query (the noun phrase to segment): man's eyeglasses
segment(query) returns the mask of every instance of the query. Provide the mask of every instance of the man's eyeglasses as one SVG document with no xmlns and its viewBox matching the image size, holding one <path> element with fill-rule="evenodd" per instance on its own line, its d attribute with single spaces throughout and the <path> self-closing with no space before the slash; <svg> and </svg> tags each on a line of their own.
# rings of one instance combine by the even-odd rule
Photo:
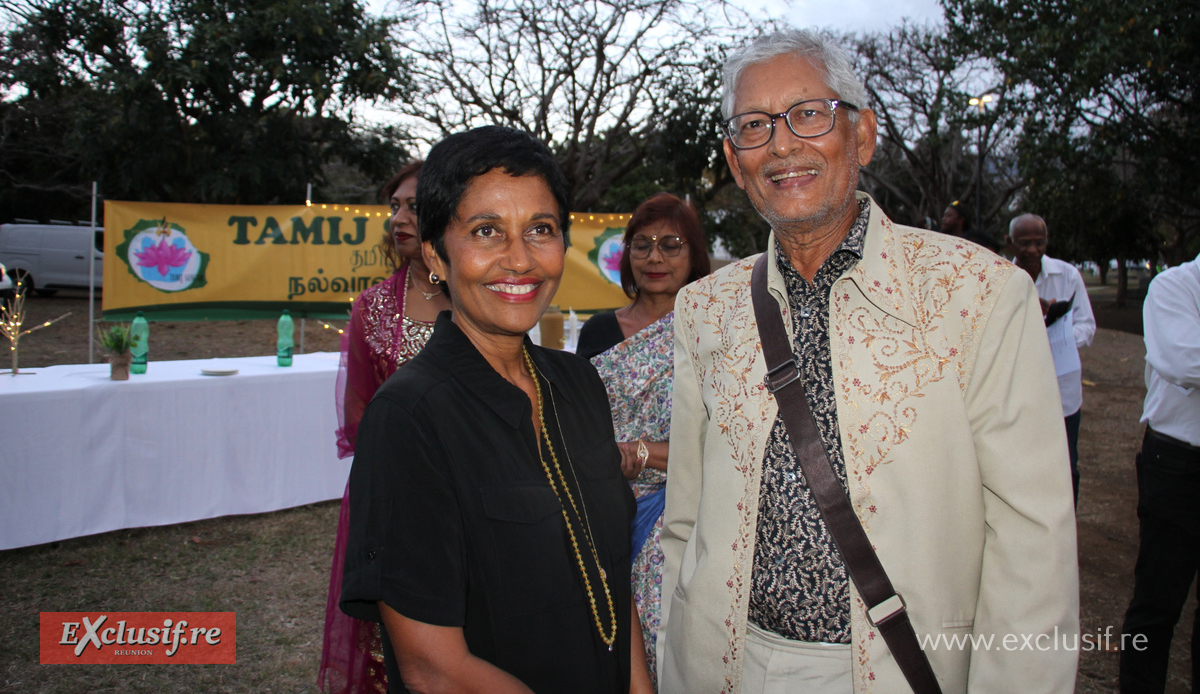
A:
<svg viewBox="0 0 1200 694">
<path fill-rule="evenodd" d="M 798 102 L 782 113 L 774 114 L 758 111 L 748 112 L 735 116 L 724 124 L 725 131 L 732 145 L 737 149 L 753 149 L 766 145 L 770 140 L 774 132 L 777 119 L 784 119 L 793 134 L 801 138 L 815 138 L 826 134 L 832 130 L 835 124 L 836 111 L 839 107 L 852 110 L 858 110 L 858 106 L 836 99 L 815 99 Z"/>
<path fill-rule="evenodd" d="M 648 239 L 644 237 L 635 238 L 629 245 L 630 254 L 632 258 L 640 260 L 647 259 L 656 246 L 664 257 L 673 257 L 678 256 L 686 241 L 679 236 L 672 235 L 663 237 L 653 236 Z"/>
</svg>

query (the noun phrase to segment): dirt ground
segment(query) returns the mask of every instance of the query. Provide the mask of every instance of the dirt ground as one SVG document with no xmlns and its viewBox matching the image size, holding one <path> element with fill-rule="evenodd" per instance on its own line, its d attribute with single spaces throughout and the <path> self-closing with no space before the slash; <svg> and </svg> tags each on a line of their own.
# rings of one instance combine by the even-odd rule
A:
<svg viewBox="0 0 1200 694">
<path fill-rule="evenodd" d="M 169 360 L 238 357 L 274 354 L 276 334 L 274 322 L 265 320 L 227 321 L 152 322 L 149 343 L 151 360 Z M 31 296 L 26 299 L 25 308 L 28 316 L 23 325 L 28 328 L 68 313 L 68 317 L 20 339 L 20 368 L 67 364 L 88 363 L 88 301 L 86 292 L 63 290 L 50 297 Z M 348 321 L 330 321 L 308 320 L 304 322 L 303 350 L 300 350 L 301 334 L 296 332 L 297 350 L 306 352 L 337 351 L 339 347 L 338 329 L 343 329 Z M 101 362 L 106 360 L 98 345 L 94 351 L 94 361 Z M 0 369 L 8 370 L 10 359 L 0 355 Z M 94 310 L 97 317 L 102 313 L 98 295 Z M 302 321 L 296 320 L 298 330 Z"/>
<path fill-rule="evenodd" d="M 1128 308 L 1113 307 L 1113 288 L 1104 286 L 1090 295 L 1101 327 L 1092 346 L 1081 353 L 1085 386 L 1080 443 L 1082 480 L 1078 514 L 1082 631 L 1087 634 L 1119 633 L 1132 588 L 1132 572 L 1137 550 L 1136 485 L 1133 460 L 1140 444 L 1143 427 L 1138 423 L 1144 394 L 1140 307 L 1136 293 Z M 231 322 L 152 323 L 150 343 L 152 359 L 228 357 L 272 353 L 275 329 L 271 321 L 235 321 Z M 87 362 L 86 323 L 88 308 L 85 294 L 63 292 L 52 298 L 29 298 L 27 326 L 71 310 L 72 317 L 22 339 L 22 367 Z M 1117 689 L 1118 652 L 1095 650 L 1081 653 L 1076 692 L 1111 692 Z M 1173 694 L 1191 692 L 1188 640 L 1196 607 L 1194 593 L 1176 631 L 1167 691 Z M 304 351 L 331 351 L 337 348 L 337 333 L 315 321 L 307 321 Z M 335 521 L 331 508 L 323 511 L 325 522 Z M 320 624 L 308 626 L 319 642 Z M 320 605 L 313 605 L 309 614 L 319 614 Z"/>
</svg>

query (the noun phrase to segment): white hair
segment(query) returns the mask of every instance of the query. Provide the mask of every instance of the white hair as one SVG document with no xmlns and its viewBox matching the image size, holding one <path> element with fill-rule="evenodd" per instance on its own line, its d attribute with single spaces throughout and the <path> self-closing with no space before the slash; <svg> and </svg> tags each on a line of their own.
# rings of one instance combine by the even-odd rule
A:
<svg viewBox="0 0 1200 694">
<path fill-rule="evenodd" d="M 1008 235 L 1011 240 L 1013 237 L 1013 233 L 1018 223 L 1024 220 L 1035 220 L 1040 223 L 1048 237 L 1048 226 L 1043 218 L 1037 214 L 1029 213 L 1024 213 L 1010 220 Z"/>
<path fill-rule="evenodd" d="M 737 85 L 745 70 L 751 66 L 768 61 L 779 56 L 790 54 L 806 59 L 823 72 L 825 84 L 837 94 L 839 98 L 861 109 L 868 107 L 866 90 L 861 80 L 854 74 L 849 56 L 844 49 L 818 33 L 804 29 L 786 29 L 759 38 L 730 56 L 724 64 L 723 74 L 722 114 L 725 120 L 733 118 Z M 849 121 L 858 122 L 858 112 L 848 109 Z"/>
</svg>

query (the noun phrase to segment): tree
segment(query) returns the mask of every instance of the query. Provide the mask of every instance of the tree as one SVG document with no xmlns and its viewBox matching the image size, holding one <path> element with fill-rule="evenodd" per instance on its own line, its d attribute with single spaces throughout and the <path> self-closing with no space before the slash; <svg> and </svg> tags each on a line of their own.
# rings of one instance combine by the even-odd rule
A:
<svg viewBox="0 0 1200 694">
<path fill-rule="evenodd" d="M 597 204 L 598 209 L 631 210 L 651 195 L 664 190 L 689 199 L 698 208 L 710 247 L 718 239 L 733 256 L 743 257 L 765 250 L 770 228 L 754 209 L 743 191 L 735 185 L 723 153 L 722 117 L 720 108 L 721 76 L 724 48 L 719 52 L 713 51 L 705 62 L 701 79 L 683 86 L 666 100 L 673 105 L 645 137 L 644 146 L 645 155 L 641 165 L 608 188 Z"/>
<path fill-rule="evenodd" d="M 879 142 L 873 162 L 863 170 L 862 184 L 895 220 L 921 227 L 929 220 L 940 220 L 944 208 L 955 199 L 982 208 L 985 234 L 1023 186 L 1012 165 L 1014 123 L 1024 101 L 1011 92 L 987 60 L 953 43 L 939 30 L 905 23 L 888 32 L 842 39 L 853 46 L 857 71 L 863 79 L 879 124 Z M 980 112 L 968 105 L 971 97 L 990 93 L 997 97 L 990 107 Z M 983 200 L 976 200 L 980 155 L 989 163 L 982 180 Z"/>
<path fill-rule="evenodd" d="M 1035 95 L 1023 125 L 1021 169 L 1071 170 L 1080 186 L 1073 205 L 1089 209 L 1109 203 L 1109 199 L 1081 197 L 1087 190 L 1103 196 L 1117 188 L 1131 195 L 1145 196 L 1141 211 L 1152 216 L 1137 225 L 1119 224 L 1114 220 L 1097 220 L 1103 229 L 1090 231 L 1114 239 L 1139 234 L 1138 242 L 1155 248 L 1172 263 L 1194 256 L 1200 245 L 1200 110 L 1195 101 L 1200 78 L 1200 53 L 1194 49 L 1200 36 L 1200 13 L 1194 3 L 1177 0 L 1150 0 L 1134 3 L 1111 0 L 944 0 L 953 40 L 993 58 L 1008 82 Z M 1077 148 L 1087 148 L 1087 168 L 1071 168 Z M 1049 178 L 1033 176 L 1042 186 L 1052 182 Z M 1103 263 L 1115 250 L 1097 257 Z"/>
<path fill-rule="evenodd" d="M 665 147 L 683 147 L 672 152 L 693 167 L 712 163 L 711 134 L 688 129 L 708 126 L 718 97 L 713 82 L 728 39 L 740 31 L 741 13 L 719 0 L 697 3 L 680 0 L 476 0 L 469 10 L 450 0 L 427 0 L 418 15 L 398 24 L 398 41 L 414 52 L 413 91 L 392 105 L 396 111 L 423 124 L 427 141 L 480 124 L 501 124 L 523 129 L 550 144 L 572 184 L 577 209 L 588 209 L 601 204 L 610 190 L 624 182 L 627 192 L 640 188 L 629 177 L 658 180 L 642 171 L 657 146 L 662 176 L 678 182 L 680 172 L 667 161 Z M 694 169 L 687 184 L 703 179 L 703 169 Z"/>
<path fill-rule="evenodd" d="M 303 200 L 306 183 L 327 184 L 322 171 L 334 161 L 348 164 L 378 181 L 390 174 L 404 154 L 389 134 L 356 127 L 347 115 L 354 104 L 393 97 L 405 87 L 403 63 L 388 40 L 391 20 L 369 18 L 356 0 L 27 0 L 23 2 L 1 1 L 0 6 L 14 18 L 15 27 L 6 34 L 0 66 L 0 94 L 8 94 L 0 109 L 0 176 L 9 192 L 6 207 L 15 210 L 14 200 L 30 191 L 79 193 L 89 180 L 98 180 L 106 197 L 189 202 L 260 203 Z"/>
</svg>

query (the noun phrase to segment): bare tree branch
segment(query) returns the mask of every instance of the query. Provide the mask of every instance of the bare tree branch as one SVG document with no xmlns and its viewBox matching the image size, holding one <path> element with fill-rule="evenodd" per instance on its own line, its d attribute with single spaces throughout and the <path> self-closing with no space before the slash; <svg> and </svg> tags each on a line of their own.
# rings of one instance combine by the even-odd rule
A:
<svg viewBox="0 0 1200 694">
<path fill-rule="evenodd" d="M 413 94 L 390 105 L 395 111 L 424 125 L 423 140 L 431 143 L 452 132 L 484 124 L 502 124 L 526 130 L 551 145 L 573 185 L 577 207 L 583 210 L 598 202 L 614 183 L 638 168 L 646 156 L 646 138 L 656 129 L 662 112 L 674 106 L 669 95 L 695 92 L 705 73 L 709 51 L 723 49 L 745 26 L 745 16 L 721 0 L 604 0 L 476 0 L 468 9 L 450 0 L 424 0 L 419 20 L 398 25 L 397 40 L 417 56 L 411 76 L 416 86 Z"/>
</svg>

